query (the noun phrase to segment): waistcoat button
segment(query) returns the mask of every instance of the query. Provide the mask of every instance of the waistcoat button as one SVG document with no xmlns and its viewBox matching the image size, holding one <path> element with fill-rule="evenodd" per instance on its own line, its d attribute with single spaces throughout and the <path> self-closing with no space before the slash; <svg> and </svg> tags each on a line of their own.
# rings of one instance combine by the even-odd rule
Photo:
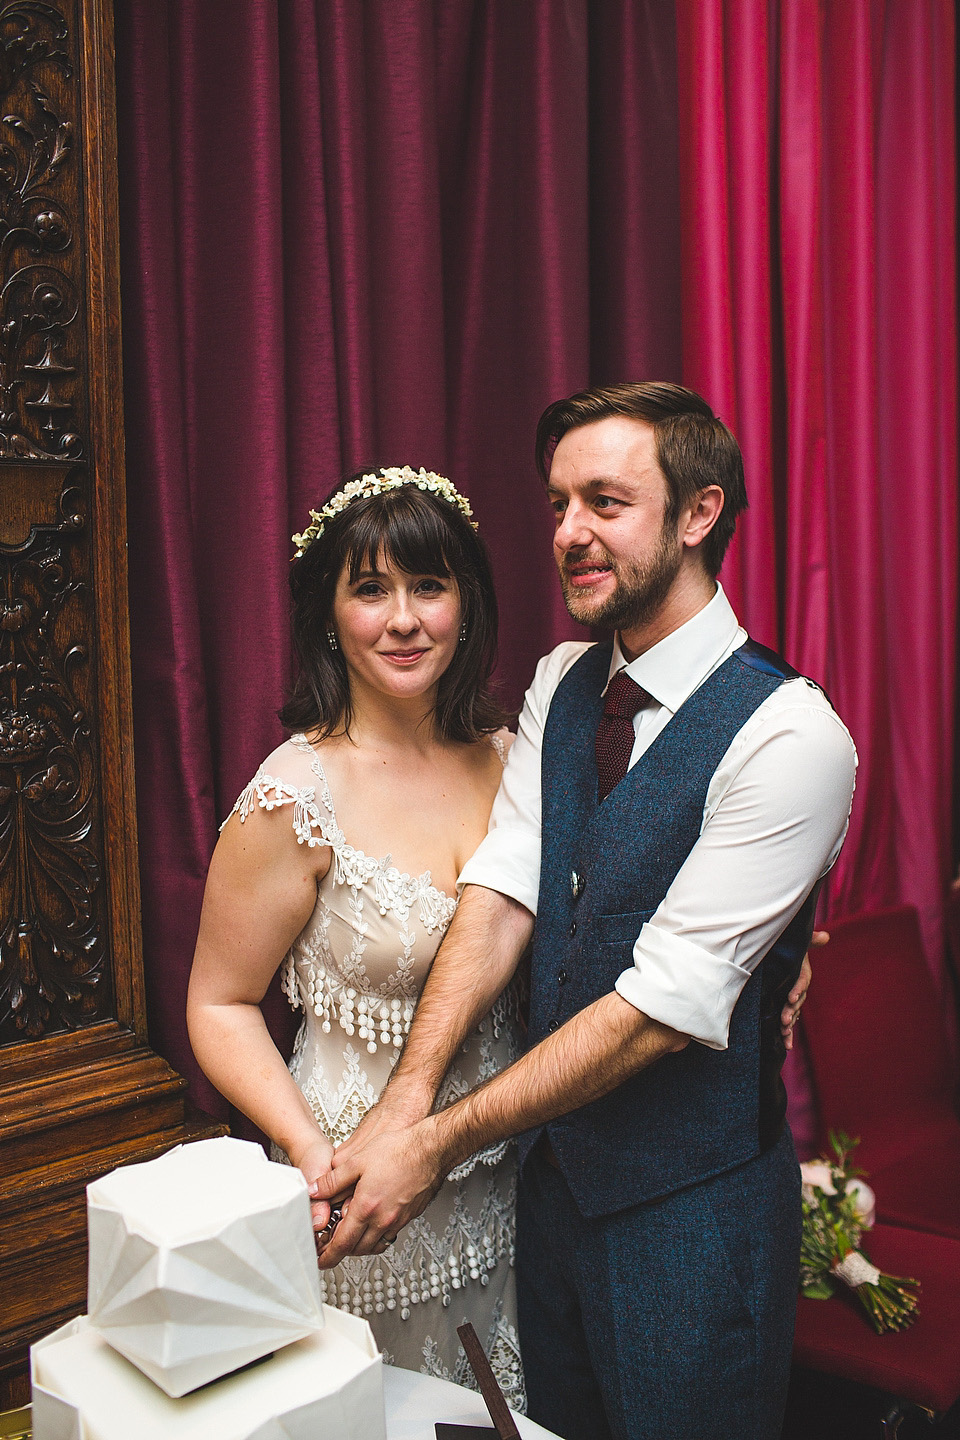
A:
<svg viewBox="0 0 960 1440">
<path fill-rule="evenodd" d="M 575 901 L 579 899 L 585 887 L 585 878 L 581 876 L 574 870 L 571 874 L 571 889 L 573 898 Z"/>
<path fill-rule="evenodd" d="M 550 1022 L 548 1029 L 550 1033 L 555 1032 L 559 1028 L 560 1024 L 559 1020 L 554 1020 Z"/>
<path fill-rule="evenodd" d="M 575 936 L 577 932 L 577 924 L 575 920 L 570 924 L 569 933 L 571 937 Z"/>
<path fill-rule="evenodd" d="M 561 969 L 557 976 L 558 983 L 561 985 L 567 983 L 568 975 L 565 969 Z"/>
</svg>

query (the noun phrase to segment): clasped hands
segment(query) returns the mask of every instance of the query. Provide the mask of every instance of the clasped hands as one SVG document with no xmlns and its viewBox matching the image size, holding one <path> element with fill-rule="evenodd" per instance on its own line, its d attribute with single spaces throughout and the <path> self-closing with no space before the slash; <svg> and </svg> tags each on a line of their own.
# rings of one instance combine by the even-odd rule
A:
<svg viewBox="0 0 960 1440">
<path fill-rule="evenodd" d="M 350 1137 L 336 1151 L 325 1138 L 308 1149 L 298 1163 L 307 1178 L 320 1268 L 332 1268 L 348 1255 L 380 1254 L 396 1239 L 400 1230 L 424 1210 L 440 1187 L 450 1167 L 435 1114 L 419 1117 L 392 1100 L 390 1086 Z M 810 983 L 811 967 L 807 957 L 784 1006 L 780 1022 L 787 1049 L 793 1046 L 793 1030 Z M 828 942 L 827 932 L 815 932 L 812 943 L 818 947 Z M 331 1226 L 331 1212 L 336 1207 L 343 1217 Z"/>
<path fill-rule="evenodd" d="M 331 1268 L 349 1254 L 365 1255 L 382 1253 L 405 1225 L 422 1213 L 443 1182 L 448 1168 L 437 1142 L 436 1125 L 433 1116 L 411 1123 L 384 1099 L 372 1109 L 345 1143 L 335 1151 L 330 1147 L 325 1166 L 318 1170 L 315 1162 L 321 1158 L 319 1145 L 299 1161 L 308 1181 L 319 1267 Z M 339 1209 L 343 1217 L 331 1228 L 331 1209 Z"/>
</svg>

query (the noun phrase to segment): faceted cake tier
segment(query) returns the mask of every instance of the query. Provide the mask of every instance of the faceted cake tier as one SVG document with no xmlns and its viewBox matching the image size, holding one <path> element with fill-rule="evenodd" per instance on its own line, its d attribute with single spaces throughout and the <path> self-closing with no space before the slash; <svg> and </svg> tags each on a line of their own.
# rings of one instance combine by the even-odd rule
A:
<svg viewBox="0 0 960 1440">
<path fill-rule="evenodd" d="M 299 1169 L 269 1162 L 259 1146 L 225 1137 L 179 1147 L 152 1161 L 120 1168 L 88 1186 L 88 1309 L 90 1325 L 170 1396 L 180 1396 L 322 1328 L 323 1320 L 306 1182 Z"/>
<path fill-rule="evenodd" d="M 84 1316 L 66 1324 L 32 1348 L 34 1440 L 216 1440 L 385 1440 L 382 1363 L 366 1321 L 326 1307 L 326 1326 L 251 1366 L 179 1398 L 171 1398 L 111 1347 Z"/>
</svg>

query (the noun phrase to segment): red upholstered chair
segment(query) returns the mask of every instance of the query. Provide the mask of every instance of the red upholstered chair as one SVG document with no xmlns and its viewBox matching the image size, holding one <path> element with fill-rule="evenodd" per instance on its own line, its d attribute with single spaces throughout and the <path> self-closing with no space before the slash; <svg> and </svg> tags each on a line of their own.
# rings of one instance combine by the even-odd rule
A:
<svg viewBox="0 0 960 1440">
<path fill-rule="evenodd" d="M 960 1240 L 960 1122 L 954 1108 L 956 1081 L 939 1000 L 923 954 L 916 911 L 905 907 L 831 925 L 831 943 L 814 957 L 814 975 L 802 1019 L 822 1125 L 823 1144 L 831 1128 L 861 1139 L 855 1158 L 876 1194 L 878 1219 Z"/>
<path fill-rule="evenodd" d="M 912 1326 L 901 1332 L 877 1335 L 854 1295 L 848 1293 L 825 1301 L 799 1298 L 794 1353 L 795 1364 L 883 1391 L 891 1397 L 891 1411 L 883 1422 L 884 1435 L 896 1435 L 907 1402 L 942 1416 L 960 1397 L 960 1240 L 879 1224 L 864 1237 L 864 1247 L 873 1262 L 886 1273 L 920 1280 L 919 1313 Z"/>
</svg>

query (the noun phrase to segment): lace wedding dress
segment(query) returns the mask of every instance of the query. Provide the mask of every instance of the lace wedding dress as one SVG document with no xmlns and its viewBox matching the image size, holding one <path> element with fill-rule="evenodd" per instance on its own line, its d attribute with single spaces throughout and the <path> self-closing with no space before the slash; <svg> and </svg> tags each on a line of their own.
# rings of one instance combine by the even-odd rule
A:
<svg viewBox="0 0 960 1440">
<path fill-rule="evenodd" d="M 379 860 L 352 847 L 341 832 L 319 757 L 304 736 L 298 734 L 275 750 L 240 796 L 233 810 L 242 823 L 257 804 L 269 810 L 288 805 L 299 843 L 332 848 L 332 864 L 319 885 L 314 913 L 284 959 L 281 975 L 284 993 L 304 1015 L 289 1067 L 322 1128 L 335 1146 L 343 1142 L 375 1103 L 399 1056 L 432 961 L 456 908 L 456 899 L 433 886 L 429 872 L 416 877 L 398 872 L 389 855 Z M 473 1378 L 460 1347 L 455 1327 L 471 1320 L 511 1407 L 525 1409 L 517 1336 L 513 1264 L 515 1158 L 510 1141 L 492 1146 L 454 1170 L 424 1214 L 405 1228 L 383 1255 L 350 1257 L 320 1275 L 324 1300 L 368 1319 L 386 1358 L 392 1363 L 468 1385 Z M 508 1064 L 517 1054 L 517 1007 L 509 990 L 461 1049 L 442 1086 L 437 1108 L 444 1107 Z"/>
</svg>

